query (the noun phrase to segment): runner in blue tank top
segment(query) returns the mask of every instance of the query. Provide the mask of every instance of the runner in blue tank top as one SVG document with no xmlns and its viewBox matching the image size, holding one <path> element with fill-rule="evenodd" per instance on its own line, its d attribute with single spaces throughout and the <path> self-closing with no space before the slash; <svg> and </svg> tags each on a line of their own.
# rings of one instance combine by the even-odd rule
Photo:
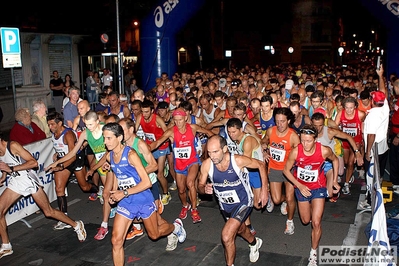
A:
<svg viewBox="0 0 399 266">
<path fill-rule="evenodd" d="M 153 196 L 150 190 L 151 185 L 151 181 L 137 153 L 130 147 L 124 145 L 124 132 L 122 127 L 117 123 L 112 122 L 105 125 L 103 129 L 104 142 L 107 148 L 110 152 L 106 155 L 108 163 L 110 161 L 111 168 L 116 177 L 117 185 L 117 190 L 110 191 L 109 204 L 117 203 L 117 212 L 115 217 L 112 235 L 112 242 L 113 246 L 112 251 L 114 265 L 125 265 L 124 256 L 124 245 L 126 234 L 133 219 L 142 219 L 148 235 L 153 241 L 163 236 L 168 236 L 168 244 L 166 248 L 167 251 L 175 249 L 178 242 L 185 242 L 186 234 L 181 219 L 176 219 L 172 225 L 164 220 L 157 211 Z"/>
</svg>

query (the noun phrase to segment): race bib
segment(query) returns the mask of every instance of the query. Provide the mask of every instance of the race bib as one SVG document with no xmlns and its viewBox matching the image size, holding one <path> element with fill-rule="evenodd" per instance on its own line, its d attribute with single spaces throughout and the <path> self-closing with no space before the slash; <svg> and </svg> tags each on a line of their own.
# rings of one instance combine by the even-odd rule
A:
<svg viewBox="0 0 399 266">
<path fill-rule="evenodd" d="M 128 177 L 124 179 L 119 179 L 118 177 L 118 188 L 121 190 L 130 188 L 135 186 L 136 184 L 136 182 L 133 177 Z"/>
<path fill-rule="evenodd" d="M 104 156 L 105 152 L 100 152 L 102 153 L 95 153 L 95 157 L 97 161 L 98 161 Z"/>
<path fill-rule="evenodd" d="M 156 141 L 155 135 L 152 133 L 148 133 L 144 132 L 145 139 L 152 142 Z"/>
<path fill-rule="evenodd" d="M 299 167 L 298 166 L 297 172 L 298 174 L 298 178 L 305 182 L 316 182 L 318 179 L 318 170 L 309 170 Z"/>
<path fill-rule="evenodd" d="M 219 192 L 218 194 L 218 198 L 223 202 L 221 203 L 228 204 L 233 204 L 240 203 L 240 200 L 235 190 L 228 190 L 227 191 Z"/>
<path fill-rule="evenodd" d="M 357 132 L 357 128 L 345 128 L 344 126 L 343 131 L 344 132 L 348 134 L 353 137 L 357 135 L 358 134 Z"/>
<path fill-rule="evenodd" d="M 277 162 L 283 162 L 285 157 L 286 152 L 285 150 L 277 149 L 273 147 L 270 147 L 270 153 L 273 160 Z"/>
<path fill-rule="evenodd" d="M 185 147 L 181 148 L 175 148 L 174 150 L 175 158 L 180 159 L 189 159 L 191 156 L 191 147 Z"/>
</svg>

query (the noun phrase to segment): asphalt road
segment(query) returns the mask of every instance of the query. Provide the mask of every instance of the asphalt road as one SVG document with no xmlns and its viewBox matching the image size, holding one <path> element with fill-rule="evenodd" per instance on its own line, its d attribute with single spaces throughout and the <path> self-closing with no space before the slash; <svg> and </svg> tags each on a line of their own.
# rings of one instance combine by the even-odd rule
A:
<svg viewBox="0 0 399 266">
<path fill-rule="evenodd" d="M 89 194 L 82 192 L 77 184 L 72 183 L 68 184 L 68 213 L 74 219 L 81 219 L 85 224 L 88 236 L 85 242 L 80 243 L 72 229 L 66 229 L 59 231 L 52 230 L 57 221 L 46 218 L 39 212 L 26 217 L 26 221 L 31 227 L 20 221 L 9 226 L 9 232 L 14 254 L 0 259 L 0 265 L 30 265 L 67 266 L 112 265 L 112 255 L 111 232 L 102 241 L 98 241 L 93 238 L 101 222 L 101 205 L 98 200 L 94 202 L 88 200 Z M 146 234 L 125 242 L 126 265 L 182 265 L 186 266 L 201 265 L 225 265 L 223 249 L 220 238 L 221 230 L 224 223 L 216 202 L 213 197 L 203 197 L 198 210 L 202 218 L 202 223 L 193 224 L 190 217 L 183 220 L 187 235 L 187 240 L 171 252 L 164 251 L 168 240 L 165 237 L 153 242 Z M 248 244 L 240 238 L 236 238 L 237 250 L 235 265 L 307 265 L 310 248 L 311 227 L 301 224 L 297 210 L 294 218 L 295 226 L 295 233 L 290 236 L 284 234 L 286 217 L 281 214 L 277 205 L 272 213 L 254 211 L 251 217 L 252 223 L 257 232 L 256 236 L 263 238 L 263 244 L 260 250 L 260 257 L 257 263 L 250 263 L 248 257 L 249 251 Z M 323 231 L 320 245 L 341 245 L 345 243 L 353 245 L 367 245 L 367 240 L 363 229 L 371 218 L 370 212 L 362 212 L 357 209 L 359 197 L 362 193 L 362 180 L 357 179 L 351 189 L 351 195 L 342 195 L 336 203 L 326 202 L 322 225 Z M 165 219 L 171 222 L 178 216 L 181 206 L 176 191 L 172 191 L 172 201 L 166 206 L 163 215 Z M 399 201 L 396 195 L 391 205 Z M 114 220 L 110 219 L 110 231 Z M 51 204 L 56 207 L 56 201 Z"/>
</svg>

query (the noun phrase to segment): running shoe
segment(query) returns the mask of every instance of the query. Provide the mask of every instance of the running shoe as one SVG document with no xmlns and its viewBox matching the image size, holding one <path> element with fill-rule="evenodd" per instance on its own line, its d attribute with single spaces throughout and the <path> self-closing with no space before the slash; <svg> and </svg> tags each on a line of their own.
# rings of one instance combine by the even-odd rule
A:
<svg viewBox="0 0 399 266">
<path fill-rule="evenodd" d="M 96 193 L 91 193 L 89 197 L 89 200 L 92 201 L 96 201 L 98 197 L 98 194 Z"/>
<path fill-rule="evenodd" d="M 317 252 L 312 250 L 311 249 L 309 259 L 308 266 L 317 266 Z"/>
<path fill-rule="evenodd" d="M 294 228 L 295 230 L 294 222 L 291 220 L 292 221 L 288 220 L 286 222 L 286 228 L 284 232 L 284 234 L 290 235 L 294 234 Z"/>
<path fill-rule="evenodd" d="M 172 181 L 171 187 L 170 185 L 169 190 L 173 191 L 177 190 L 177 186 L 175 180 L 173 183 Z"/>
<path fill-rule="evenodd" d="M 187 215 L 187 212 L 191 209 L 191 205 L 190 204 L 187 206 L 183 206 L 179 215 L 179 218 L 182 219 L 186 219 Z"/>
<path fill-rule="evenodd" d="M 349 182 L 350 184 L 354 183 L 355 178 L 353 174 L 350 178 Z"/>
<path fill-rule="evenodd" d="M 113 208 L 112 207 L 110 213 L 109 218 L 111 218 L 111 219 L 115 217 L 116 213 L 116 207 Z"/>
<path fill-rule="evenodd" d="M 249 257 L 250 262 L 254 263 L 255 262 L 259 259 L 259 250 L 262 245 L 263 242 L 261 238 L 256 237 L 256 244 L 252 246 L 253 245 L 249 245 L 250 250 Z"/>
<path fill-rule="evenodd" d="M 274 207 L 274 203 L 271 196 L 270 192 L 269 192 L 267 205 L 266 208 L 267 212 L 271 213 L 273 211 Z"/>
<path fill-rule="evenodd" d="M 132 229 L 127 233 L 126 240 L 130 240 L 136 237 L 137 236 L 142 236 L 144 234 L 143 229 L 144 228 L 138 229 L 134 226 L 132 226 Z"/>
<path fill-rule="evenodd" d="M 333 195 L 330 199 L 329 197 L 329 201 L 334 203 L 337 202 L 338 199 L 340 195 L 339 191 L 338 193 L 333 193 Z"/>
<path fill-rule="evenodd" d="M 4 248 L 4 245 L 1 245 L 0 252 L 0 259 L 5 256 L 7 256 L 13 254 L 13 252 L 12 247 L 8 248 Z"/>
<path fill-rule="evenodd" d="M 192 209 L 191 212 L 191 217 L 194 224 L 197 223 L 201 222 L 201 218 L 197 209 Z"/>
<path fill-rule="evenodd" d="M 366 201 L 368 200 L 363 200 L 365 201 L 360 201 L 359 204 L 359 208 L 363 210 L 371 210 L 371 205 Z"/>
<path fill-rule="evenodd" d="M 67 224 L 60 221 L 52 228 L 55 230 L 62 230 L 66 228 L 71 228 L 72 226 Z"/>
<path fill-rule="evenodd" d="M 349 194 L 350 194 L 349 183 L 345 183 L 342 189 L 342 193 L 346 195 Z"/>
<path fill-rule="evenodd" d="M 80 219 L 79 221 L 76 221 L 77 225 L 76 228 L 74 228 L 78 238 L 80 242 L 81 242 L 85 241 L 87 234 L 83 223 Z"/>
<path fill-rule="evenodd" d="M 165 250 L 168 251 L 172 251 L 176 249 L 178 242 L 178 236 L 173 233 L 171 233 L 167 238 L 168 242 Z"/>
<path fill-rule="evenodd" d="M 178 240 L 181 244 L 182 243 L 185 241 L 186 237 L 186 232 L 183 226 L 183 222 L 178 218 L 174 221 L 174 225 L 179 228 L 178 229 L 178 230 L 176 234 L 178 238 Z"/>
<path fill-rule="evenodd" d="M 162 200 L 163 205 L 168 205 L 172 198 L 169 192 L 167 194 L 163 194 L 162 197 L 161 202 Z"/>
<path fill-rule="evenodd" d="M 94 237 L 94 239 L 99 240 L 103 240 L 108 233 L 108 228 L 100 227 L 98 230 L 97 234 Z"/>
<path fill-rule="evenodd" d="M 280 210 L 282 215 L 287 215 L 287 202 L 285 201 L 283 202 L 282 203 L 280 207 Z"/>
</svg>

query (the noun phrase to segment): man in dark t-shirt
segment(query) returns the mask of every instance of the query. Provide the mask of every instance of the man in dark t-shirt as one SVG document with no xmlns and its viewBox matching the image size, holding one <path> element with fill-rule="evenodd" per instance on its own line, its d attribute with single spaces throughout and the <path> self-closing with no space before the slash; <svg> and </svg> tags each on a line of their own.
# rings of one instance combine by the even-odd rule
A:
<svg viewBox="0 0 399 266">
<path fill-rule="evenodd" d="M 62 113 L 63 92 L 64 84 L 62 78 L 59 77 L 59 75 L 58 71 L 54 70 L 53 73 L 53 79 L 50 80 L 50 88 L 52 91 L 52 99 L 55 110 L 59 113 Z"/>
</svg>

